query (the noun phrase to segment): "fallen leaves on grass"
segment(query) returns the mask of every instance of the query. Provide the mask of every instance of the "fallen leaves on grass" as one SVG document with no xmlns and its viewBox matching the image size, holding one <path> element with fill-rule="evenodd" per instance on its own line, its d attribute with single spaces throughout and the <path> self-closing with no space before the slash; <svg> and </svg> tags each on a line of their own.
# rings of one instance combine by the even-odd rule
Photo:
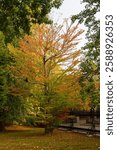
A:
<svg viewBox="0 0 117 150">
<path fill-rule="evenodd" d="M 13 126 L 9 128 L 6 129 L 11 132 L 0 133 L 0 150 L 99 150 L 99 137 L 87 137 L 87 136 L 82 134 L 64 131 L 59 130 L 55 129 L 53 135 L 44 135 L 44 129 L 38 128 L 31 128 L 19 126 Z M 15 132 L 12 132 L 13 131 Z"/>
</svg>

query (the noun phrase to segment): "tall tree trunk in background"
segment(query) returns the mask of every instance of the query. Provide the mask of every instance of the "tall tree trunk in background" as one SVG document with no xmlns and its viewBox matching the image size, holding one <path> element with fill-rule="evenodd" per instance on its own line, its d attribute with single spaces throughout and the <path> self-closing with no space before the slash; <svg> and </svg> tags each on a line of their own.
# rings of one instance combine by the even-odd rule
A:
<svg viewBox="0 0 117 150">
<path fill-rule="evenodd" d="M 91 108 L 90 112 L 91 114 L 91 125 L 92 133 L 94 133 L 95 127 L 95 112 L 94 108 Z"/>
<path fill-rule="evenodd" d="M 5 130 L 5 126 L 4 122 L 0 121 L 0 132 Z"/>
</svg>

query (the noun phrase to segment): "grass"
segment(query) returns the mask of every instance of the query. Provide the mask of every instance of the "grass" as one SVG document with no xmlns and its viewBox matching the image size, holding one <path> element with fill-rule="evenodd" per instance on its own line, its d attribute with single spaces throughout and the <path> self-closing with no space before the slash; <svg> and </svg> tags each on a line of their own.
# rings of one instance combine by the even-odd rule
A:
<svg viewBox="0 0 117 150">
<path fill-rule="evenodd" d="M 0 150 L 99 150 L 99 137 L 87 137 L 87 136 L 82 134 L 69 132 L 65 131 L 57 130 L 54 131 L 53 135 L 43 135 L 44 131 L 43 129 L 35 128 L 28 128 L 19 126 L 15 126 L 13 127 L 7 128 L 7 131 L 2 133 L 0 133 Z"/>
</svg>

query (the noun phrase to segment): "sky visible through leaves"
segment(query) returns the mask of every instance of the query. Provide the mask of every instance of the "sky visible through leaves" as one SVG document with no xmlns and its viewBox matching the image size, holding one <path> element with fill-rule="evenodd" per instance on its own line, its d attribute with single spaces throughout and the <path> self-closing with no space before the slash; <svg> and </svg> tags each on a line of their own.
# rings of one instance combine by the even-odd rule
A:
<svg viewBox="0 0 117 150">
<path fill-rule="evenodd" d="M 60 23 L 62 23 L 64 19 L 69 18 L 73 17 L 71 16 L 77 14 L 81 11 L 83 10 L 84 6 L 84 4 L 81 4 L 81 0 L 64 0 L 62 4 L 59 9 L 57 9 L 53 8 L 51 11 L 50 16 L 52 19 L 54 23 L 62 24 Z M 85 39 L 86 30 L 86 28 L 83 24 L 78 27 L 84 30 L 85 30 L 85 32 L 81 35 L 81 39 L 82 39 L 80 43 L 78 44 L 78 48 L 81 48 L 85 44 L 87 40 Z"/>
</svg>

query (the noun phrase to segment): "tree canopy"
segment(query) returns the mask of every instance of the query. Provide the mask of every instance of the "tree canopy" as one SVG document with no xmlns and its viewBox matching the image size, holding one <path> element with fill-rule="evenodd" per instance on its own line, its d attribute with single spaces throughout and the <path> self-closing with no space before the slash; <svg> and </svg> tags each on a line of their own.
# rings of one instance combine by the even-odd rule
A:
<svg viewBox="0 0 117 150">
<path fill-rule="evenodd" d="M 99 18 L 100 4 L 99 0 L 84 0 L 81 2 L 85 4 L 85 9 L 78 14 L 79 15 L 74 15 L 72 18 L 73 21 L 77 19 L 78 19 L 79 23 L 85 23 L 83 24 L 87 27 L 87 31 L 86 36 L 87 40 L 88 40 L 86 44 L 83 48 L 85 51 L 84 50 L 85 56 L 85 60 L 88 61 L 88 60 L 93 62 L 96 64 L 98 71 L 97 71 L 99 74 L 99 61 L 100 45 L 100 27 Z M 90 64 L 89 65 L 90 67 Z"/>
<path fill-rule="evenodd" d="M 65 119 L 70 109 L 86 110 L 95 109 L 99 106 L 99 21 L 96 16 L 99 10 L 99 1 L 95 0 L 82 0 L 86 5 L 85 10 L 78 14 L 72 17 L 72 21 L 67 19 L 60 25 L 52 23 L 48 16 L 49 13 L 53 7 L 59 8 L 63 0 L 24 0 L 26 1 L 18 0 L 10 0 L 12 1 L 2 0 L 0 3 L 0 75 L 0 130 L 4 129 L 5 125 L 12 123 L 15 121 L 22 123 L 29 123 L 29 125 L 44 125 L 46 134 L 48 132 Z M 84 23 L 88 28 L 86 36 L 88 41 L 81 51 L 77 47 L 80 41 L 80 36 L 84 31 L 79 28 L 79 22 Z M 73 22 L 78 19 L 80 21 Z"/>
<path fill-rule="evenodd" d="M 72 21 L 78 20 L 80 24 L 81 23 L 85 23 L 83 24 L 87 27 L 87 31 L 86 36 L 87 42 L 83 48 L 82 49 L 83 56 L 82 61 L 80 66 L 82 74 L 81 81 L 80 80 L 81 86 L 84 88 L 81 90 L 81 94 L 82 96 L 87 98 L 87 97 L 90 93 L 90 97 L 92 100 L 92 106 L 90 106 L 94 108 L 98 106 L 99 106 L 99 87 L 98 85 L 98 88 L 95 87 L 96 82 L 99 85 L 99 81 L 100 65 L 100 55 L 99 57 L 100 51 L 100 26 L 99 17 L 100 5 L 100 1 L 98 0 L 84 0 L 81 2 L 85 4 L 85 8 L 79 14 L 75 15 L 72 17 Z M 84 84 L 85 83 L 87 84 Z"/>
<path fill-rule="evenodd" d="M 9 52 L 9 51 L 5 43 L 5 37 L 1 31 L 0 33 L 0 130 L 3 130 L 5 126 L 11 123 L 15 120 L 19 119 L 23 114 L 24 110 L 23 111 L 24 105 L 23 101 L 22 103 L 22 98 L 19 96 L 17 96 L 17 88 L 16 81 L 12 76 L 11 70 L 9 69 L 13 62 L 13 59 Z"/>
<path fill-rule="evenodd" d="M 38 107 L 36 114 L 41 122 L 45 123 L 47 127 L 52 126 L 56 123 L 57 119 L 65 107 L 69 107 L 70 101 L 73 102 L 73 98 L 70 97 L 71 91 L 68 95 L 67 90 L 71 84 L 70 78 L 70 74 L 74 74 L 75 70 L 75 66 L 79 63 L 78 58 L 80 52 L 76 47 L 79 42 L 79 37 L 83 31 L 78 28 L 78 24 L 72 24 L 74 23 L 69 24 L 67 20 L 66 20 L 63 25 L 53 25 L 40 24 L 42 25 L 37 24 L 33 25 L 31 31 L 31 35 L 27 35 L 20 41 L 19 48 L 16 49 L 9 45 L 9 49 L 11 53 L 15 56 L 17 63 L 12 68 L 14 72 L 14 77 L 19 78 L 24 81 L 27 80 L 27 83 L 32 89 L 32 94 L 37 99 L 36 102 Z M 70 81 L 69 83 L 65 81 L 65 76 Z M 35 94 L 33 91 L 36 91 L 35 88 L 38 88 L 37 92 Z M 18 57 L 21 52 L 22 58 Z M 66 69 L 62 68 L 67 64 Z M 36 103 L 33 101 L 33 106 Z M 67 30 L 63 30 L 64 27 Z M 55 112 L 56 109 L 56 114 Z"/>
<path fill-rule="evenodd" d="M 39 23 L 39 24 L 44 22 L 46 23 L 50 23 L 51 21 L 48 17 L 48 13 L 51 11 L 52 7 L 56 7 L 57 8 L 61 5 L 62 1 L 63 0 L 24 0 L 26 1 L 20 0 L 4 0 L 0 1 L 0 31 L 2 31 L 3 32 L 5 36 L 6 42 L 10 42 L 15 38 L 22 36 L 23 33 L 28 33 L 30 32 L 30 28 L 33 22 L 34 23 Z"/>
</svg>

